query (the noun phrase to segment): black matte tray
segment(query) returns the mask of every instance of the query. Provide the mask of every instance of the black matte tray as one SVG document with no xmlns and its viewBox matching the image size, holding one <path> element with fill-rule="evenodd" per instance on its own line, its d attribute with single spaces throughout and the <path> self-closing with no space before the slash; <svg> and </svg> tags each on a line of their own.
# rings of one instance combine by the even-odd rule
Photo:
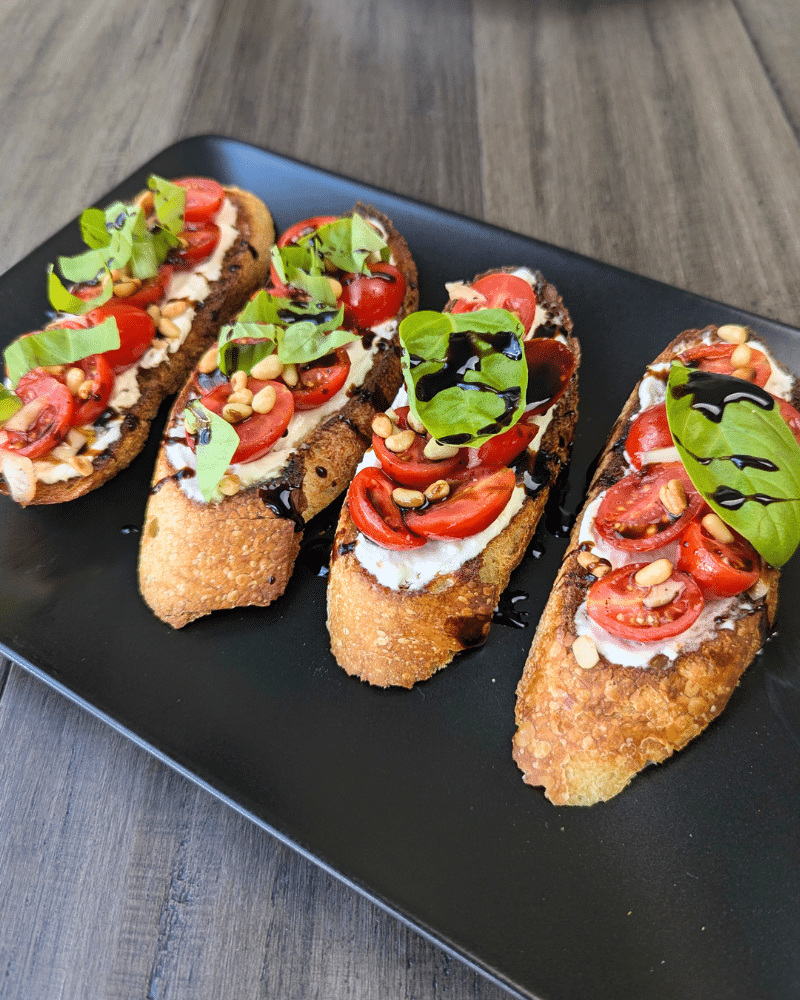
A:
<svg viewBox="0 0 800 1000">
<path fill-rule="evenodd" d="M 539 536 L 512 579 L 511 590 L 528 595 L 513 606 L 527 615 L 527 628 L 496 624 L 486 644 L 413 691 L 378 691 L 344 675 L 330 655 L 325 623 L 324 551 L 336 511 L 315 522 L 286 595 L 271 608 L 218 613 L 176 632 L 155 619 L 137 595 L 137 550 L 158 434 L 129 469 L 98 491 L 67 505 L 22 509 L 0 497 L 0 646 L 9 656 L 406 922 L 521 996 L 561 1000 L 726 1000 L 800 996 L 800 846 L 800 625 L 793 609 L 800 594 L 797 560 L 785 572 L 779 629 L 750 668 L 721 718 L 675 759 L 643 773 L 616 800 L 588 809 L 555 807 L 523 781 L 511 757 L 515 686 L 567 541 L 559 527 L 579 505 L 587 471 L 643 367 L 683 328 L 726 322 L 748 322 L 788 365 L 800 371 L 799 332 L 541 243 L 377 190 L 230 140 L 202 136 L 181 142 L 155 158 L 101 202 L 134 194 L 151 170 L 163 175 L 207 174 L 252 190 L 266 200 L 280 229 L 305 216 L 349 209 L 357 199 L 369 200 L 393 219 L 419 263 L 422 308 L 442 308 L 445 282 L 511 262 L 539 268 L 561 290 L 582 343 L 581 411 L 568 491 Z M 41 324 L 45 311 L 45 265 L 59 254 L 79 251 L 77 225 L 64 229 L 0 278 L 3 341 Z"/>
</svg>

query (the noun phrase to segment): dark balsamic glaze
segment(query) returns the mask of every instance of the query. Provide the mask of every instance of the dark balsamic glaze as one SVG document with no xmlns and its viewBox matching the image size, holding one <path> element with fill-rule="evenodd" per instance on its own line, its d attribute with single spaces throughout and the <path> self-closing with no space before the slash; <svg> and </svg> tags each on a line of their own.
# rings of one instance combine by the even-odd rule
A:
<svg viewBox="0 0 800 1000">
<path fill-rule="evenodd" d="M 379 279 L 388 284 L 395 284 L 397 281 L 397 276 L 392 273 L 388 273 L 380 271 L 373 271 L 369 277 L 375 279 Z M 353 273 L 348 275 L 343 275 L 340 280 L 343 287 L 350 285 L 353 281 L 367 276 Z"/>
<path fill-rule="evenodd" d="M 446 620 L 444 631 L 451 636 L 465 649 L 481 645 L 485 642 L 491 621 L 490 617 L 466 617 L 451 617 Z"/>
<path fill-rule="evenodd" d="M 707 466 L 716 461 L 729 461 L 740 471 L 750 468 L 765 472 L 780 472 L 779 466 L 768 459 L 755 456 L 736 454 L 730 455 L 718 455 L 707 457 L 700 457 L 694 453 L 675 435 L 676 440 L 693 459 L 703 466 Z"/>
<path fill-rule="evenodd" d="M 278 315 L 282 323 L 287 326 L 291 325 L 297 322 L 309 321 L 317 325 L 322 325 L 333 321 L 339 310 L 328 307 L 323 303 L 316 303 L 318 311 L 299 314 L 289 309 L 282 309 L 278 310 Z"/>
<path fill-rule="evenodd" d="M 692 397 L 691 408 L 701 413 L 712 422 L 720 423 L 726 406 L 741 401 L 748 401 L 767 411 L 773 409 L 775 404 L 774 398 L 759 386 L 731 376 L 701 371 L 691 371 L 686 385 L 672 387 L 673 398 L 680 399 L 688 396 Z"/>
<path fill-rule="evenodd" d="M 173 480 L 177 482 L 194 477 L 197 471 L 190 467 L 184 467 L 184 468 L 169 476 L 163 478 L 153 485 L 150 491 L 150 495 L 154 495 L 159 492 L 163 485 L 168 481 Z"/>
<path fill-rule="evenodd" d="M 295 499 L 297 490 L 291 486 L 284 483 L 280 483 L 274 486 L 261 486 L 258 490 L 259 499 L 279 517 L 293 521 L 296 532 L 304 529 L 305 523 L 301 513 L 297 508 Z"/>
<path fill-rule="evenodd" d="M 195 377 L 197 384 L 204 396 L 206 394 L 218 386 L 228 381 L 228 377 L 222 373 L 221 369 L 217 368 L 209 373 L 203 373 L 197 372 Z"/>
<path fill-rule="evenodd" d="M 732 487 L 721 485 L 715 489 L 710 498 L 727 510 L 738 510 L 748 501 L 756 502 L 766 507 L 773 503 L 788 502 L 793 502 L 799 498 L 780 498 L 758 493 L 747 495 Z"/>
<path fill-rule="evenodd" d="M 332 542 L 330 538 L 320 537 L 312 539 L 303 542 L 298 555 L 298 561 L 304 565 L 316 576 L 324 577 L 328 575 L 329 570 Z"/>
<path fill-rule="evenodd" d="M 315 471 L 319 478 L 326 478 L 328 474 L 328 470 L 321 466 L 316 466 Z"/>
<path fill-rule="evenodd" d="M 526 628 L 528 624 L 528 611 L 518 610 L 513 606 L 518 602 L 527 600 L 529 596 L 527 592 L 519 590 L 505 592 L 501 597 L 498 606 L 495 610 L 492 619 L 493 623 L 519 629 Z"/>
</svg>

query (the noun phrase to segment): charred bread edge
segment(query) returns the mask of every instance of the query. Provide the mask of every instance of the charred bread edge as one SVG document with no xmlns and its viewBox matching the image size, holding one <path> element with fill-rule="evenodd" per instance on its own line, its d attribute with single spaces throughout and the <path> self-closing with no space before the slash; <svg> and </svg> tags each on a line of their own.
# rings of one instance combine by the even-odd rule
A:
<svg viewBox="0 0 800 1000">
<path fill-rule="evenodd" d="M 402 380 L 396 338 L 377 352 L 367 376 L 340 411 L 327 417 L 300 443 L 286 467 L 269 484 L 270 493 L 289 490 L 290 506 L 283 517 L 268 506 L 259 494 L 265 484 L 255 484 L 216 504 L 204 504 L 187 497 L 174 478 L 179 471 L 172 468 L 163 445 L 157 460 L 140 548 L 139 583 L 142 596 L 157 616 L 177 629 L 212 611 L 250 605 L 266 606 L 282 594 L 288 584 L 301 542 L 303 525 L 331 503 L 347 486 L 371 438 L 371 418 L 388 406 Z M 360 202 L 352 210 L 380 222 L 386 229 L 393 255 L 407 282 L 400 318 L 417 308 L 418 298 L 417 270 L 405 241 L 385 215 Z M 182 412 L 191 387 L 187 384 L 174 404 L 166 427 Z"/>
<path fill-rule="evenodd" d="M 553 286 L 542 281 L 543 292 L 550 307 L 564 316 L 560 327 L 578 364 L 565 394 L 556 404 L 554 415 L 544 434 L 535 465 L 538 478 L 547 482 L 532 498 L 527 495 L 521 508 L 505 528 L 479 555 L 462 565 L 455 573 L 441 574 L 420 590 L 400 591 L 384 586 L 360 564 L 352 549 L 358 534 L 350 516 L 348 501 L 344 502 L 333 546 L 328 592 L 328 624 L 333 654 L 346 672 L 374 685 L 411 687 L 449 664 L 457 653 L 480 644 L 486 639 L 499 598 L 530 543 L 560 469 L 569 459 L 577 416 L 579 343 L 572 335 L 572 323 L 561 299 Z M 515 271 L 515 267 L 503 267 L 484 274 Z"/>
<path fill-rule="evenodd" d="M 141 396 L 124 416 L 121 437 L 93 460 L 94 471 L 90 475 L 50 484 L 38 482 L 32 504 L 49 504 L 69 501 L 94 490 L 129 465 L 143 447 L 149 433 L 150 425 L 164 399 L 179 389 L 202 354 L 218 335 L 219 329 L 243 308 L 251 292 L 265 280 L 269 267 L 269 253 L 275 234 L 271 215 L 266 205 L 252 193 L 226 186 L 225 195 L 236 204 L 238 236 L 223 258 L 222 275 L 218 281 L 210 283 L 210 295 L 198 305 L 190 331 L 181 347 L 154 368 L 138 370 L 137 380 Z M 8 494 L 6 483 L 0 476 L 0 493 Z"/>
<path fill-rule="evenodd" d="M 734 629 L 721 629 L 697 649 L 677 656 L 673 661 L 657 653 L 646 667 L 627 667 L 609 663 L 603 656 L 594 668 L 582 670 L 571 653 L 571 624 L 591 582 L 577 561 L 580 526 L 585 510 L 600 492 L 617 480 L 625 467 L 622 451 L 633 417 L 639 412 L 639 380 L 612 429 L 536 633 L 517 690 L 516 720 L 518 729 L 513 741 L 513 755 L 528 784 L 544 786 L 546 796 L 557 805 L 588 805 L 614 797 L 648 764 L 661 762 L 700 733 L 722 711 L 739 680 L 768 635 L 776 614 L 779 571 L 767 566 L 762 578 L 770 585 L 765 598 L 742 600 L 727 617 L 735 617 Z M 684 331 L 650 365 L 669 360 L 681 349 L 700 341 L 706 329 Z M 800 403 L 800 387 L 795 380 L 792 403 Z"/>
</svg>

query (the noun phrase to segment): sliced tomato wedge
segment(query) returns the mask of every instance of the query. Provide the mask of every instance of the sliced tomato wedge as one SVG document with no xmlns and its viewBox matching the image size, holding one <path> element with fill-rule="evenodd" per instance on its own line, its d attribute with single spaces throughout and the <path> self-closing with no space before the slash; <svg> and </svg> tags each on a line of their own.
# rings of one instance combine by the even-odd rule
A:
<svg viewBox="0 0 800 1000">
<path fill-rule="evenodd" d="M 678 356 L 678 360 L 687 366 L 708 372 L 730 375 L 735 371 L 730 359 L 736 345 L 722 343 L 709 345 L 700 344 L 690 349 Z M 762 388 L 766 385 L 771 373 L 771 365 L 763 353 L 753 348 L 751 352 L 751 358 L 748 367 L 754 370 L 753 382 Z"/>
<path fill-rule="evenodd" d="M 462 299 L 457 301 L 452 308 L 452 313 L 466 313 L 482 308 L 504 309 L 515 314 L 520 320 L 527 334 L 534 322 L 537 301 L 535 290 L 522 278 L 512 274 L 498 273 L 485 276 L 472 283 L 470 287 L 482 294 L 486 301 L 471 303 Z"/>
<path fill-rule="evenodd" d="M 706 598 L 719 598 L 735 596 L 754 585 L 760 574 L 760 558 L 750 543 L 734 532 L 734 541 L 729 544 L 714 539 L 703 527 L 700 518 L 691 523 L 680 541 L 677 568 L 691 575 L 700 588 Z"/>
<path fill-rule="evenodd" d="M 65 370 L 70 367 L 78 367 L 84 374 L 85 380 L 90 383 L 87 398 L 75 397 L 71 426 L 83 426 L 92 424 L 106 408 L 113 389 L 114 381 L 114 374 L 104 354 L 95 354 L 65 366 Z M 35 374 L 36 370 L 23 376 L 19 383 L 21 387 Z M 55 376 L 58 380 L 65 383 L 65 376 Z"/>
<path fill-rule="evenodd" d="M 448 477 L 451 490 L 447 499 L 433 503 L 427 508 L 406 511 L 405 519 L 406 527 L 412 532 L 425 538 L 446 540 L 474 535 L 485 529 L 499 516 L 511 497 L 515 484 L 515 475 L 512 469 L 503 467 L 479 466 Z"/>
<path fill-rule="evenodd" d="M 673 440 L 669 429 L 666 412 L 666 403 L 659 403 L 640 412 L 631 425 L 626 439 L 625 450 L 632 466 L 638 470 L 642 468 L 642 457 L 645 453 L 655 450 L 673 446 Z"/>
<path fill-rule="evenodd" d="M 189 224 L 179 235 L 182 245 L 170 250 L 169 259 L 177 267 L 181 269 L 190 269 L 213 253 L 220 239 L 220 228 L 214 223 L 208 222 L 193 224 Z"/>
<path fill-rule="evenodd" d="M 341 301 L 345 306 L 345 316 L 351 321 L 348 325 L 364 329 L 368 329 L 394 317 L 399 311 L 406 295 L 406 283 L 402 272 L 390 263 L 377 262 L 369 265 L 370 275 L 345 272 L 340 279 L 342 287 Z"/>
<path fill-rule="evenodd" d="M 299 381 L 293 392 L 295 409 L 300 410 L 314 409 L 331 399 L 345 384 L 350 370 L 350 357 L 345 347 L 340 347 L 334 352 L 312 362 L 298 366 Z"/>
<path fill-rule="evenodd" d="M 224 197 L 224 191 L 222 187 L 216 180 L 200 177 L 189 177 L 176 180 L 175 184 L 186 189 L 187 194 L 184 215 L 185 223 L 207 222 L 221 207 Z"/>
<path fill-rule="evenodd" d="M 528 365 L 528 384 L 526 396 L 526 416 L 543 414 L 552 407 L 565 391 L 576 366 L 576 358 L 566 345 L 554 339 L 541 337 L 529 340 L 524 343 L 526 360 Z"/>
<path fill-rule="evenodd" d="M 536 435 L 538 429 L 535 424 L 531 424 L 520 421 L 510 429 L 484 442 L 478 449 L 478 462 L 483 465 L 508 465 L 527 448 Z"/>
<path fill-rule="evenodd" d="M 263 457 L 282 435 L 289 423 L 294 411 L 294 402 L 292 393 L 284 383 L 275 381 L 263 381 L 249 377 L 247 383 L 247 388 L 255 395 L 267 385 L 272 385 L 276 392 L 276 401 L 272 410 L 266 414 L 254 413 L 243 421 L 233 425 L 239 437 L 239 445 L 231 460 L 231 464 L 251 462 Z M 218 386 L 202 397 L 202 404 L 208 409 L 220 416 L 225 405 L 232 391 L 229 381 Z M 196 443 L 193 435 L 187 434 L 187 441 L 193 449 Z"/>
<path fill-rule="evenodd" d="M 636 583 L 635 574 L 648 563 L 642 562 L 622 566 L 593 583 L 587 595 L 587 610 L 589 617 L 606 631 L 621 638 L 642 642 L 655 642 L 681 634 L 693 624 L 699 616 L 704 604 L 702 593 L 692 578 L 685 573 L 674 571 L 665 585 L 676 585 L 676 596 L 662 607 L 648 607 L 645 603 L 653 588 L 643 587 Z"/>
<path fill-rule="evenodd" d="M 412 534 L 405 526 L 401 512 L 392 499 L 392 493 L 396 485 L 382 470 L 372 466 L 360 470 L 351 483 L 348 494 L 348 501 L 351 518 L 358 530 L 382 547 L 392 550 L 402 550 L 416 548 L 425 544 L 425 539 Z"/>
<path fill-rule="evenodd" d="M 386 448 L 384 439 L 373 433 L 372 445 L 384 471 L 398 484 L 411 488 L 424 490 L 436 480 L 447 479 L 465 466 L 468 455 L 467 449 L 460 449 L 458 454 L 452 458 L 439 461 L 430 460 L 424 456 L 425 438 L 416 433 L 414 442 L 405 452 L 395 453 Z M 398 426 L 403 430 L 408 428 L 408 420 L 409 406 L 395 408 Z"/>
<path fill-rule="evenodd" d="M 700 512 L 705 503 L 692 484 L 681 462 L 658 464 L 647 471 L 633 473 L 623 478 L 608 489 L 599 506 L 595 520 L 595 530 L 608 542 L 618 548 L 629 551 L 648 551 L 665 545 L 677 539 Z M 662 487 L 677 478 L 683 485 L 688 501 L 685 511 L 678 516 L 671 515 L 661 502 L 659 495 Z"/>
<path fill-rule="evenodd" d="M 65 384 L 40 369 L 34 369 L 21 379 L 17 392 L 25 406 L 10 418 L 13 424 L 14 418 L 25 411 L 25 407 L 29 405 L 32 418 L 28 427 L 24 430 L 9 429 L 5 426 L 0 429 L 0 449 L 8 450 L 31 459 L 39 458 L 47 454 L 64 439 L 71 425 L 74 409 L 73 397 Z"/>
<path fill-rule="evenodd" d="M 120 347 L 109 351 L 104 352 L 104 358 L 115 373 L 119 373 L 138 361 L 145 352 L 155 336 L 155 324 L 146 312 L 121 300 L 112 300 L 81 317 L 76 317 L 57 323 L 58 327 L 77 329 L 89 328 L 98 325 L 111 316 L 115 317 L 120 337 Z"/>
</svg>

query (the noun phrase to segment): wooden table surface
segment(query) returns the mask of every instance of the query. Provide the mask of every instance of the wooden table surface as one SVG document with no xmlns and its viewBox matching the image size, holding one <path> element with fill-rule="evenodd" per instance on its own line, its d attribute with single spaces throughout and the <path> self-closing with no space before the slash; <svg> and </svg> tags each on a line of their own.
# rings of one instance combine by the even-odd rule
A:
<svg viewBox="0 0 800 1000">
<path fill-rule="evenodd" d="M 0 271 L 4 271 L 162 148 L 185 136 L 208 133 L 230 136 L 550 242 L 787 323 L 800 326 L 800 8 L 794 0 L 425 0 L 83 0 L 5 0 L 0 6 Z M 437 948 L 18 668 L 0 660 L 0 998 L 187 999 L 201 998 L 501 998 L 503 990 Z"/>
</svg>

